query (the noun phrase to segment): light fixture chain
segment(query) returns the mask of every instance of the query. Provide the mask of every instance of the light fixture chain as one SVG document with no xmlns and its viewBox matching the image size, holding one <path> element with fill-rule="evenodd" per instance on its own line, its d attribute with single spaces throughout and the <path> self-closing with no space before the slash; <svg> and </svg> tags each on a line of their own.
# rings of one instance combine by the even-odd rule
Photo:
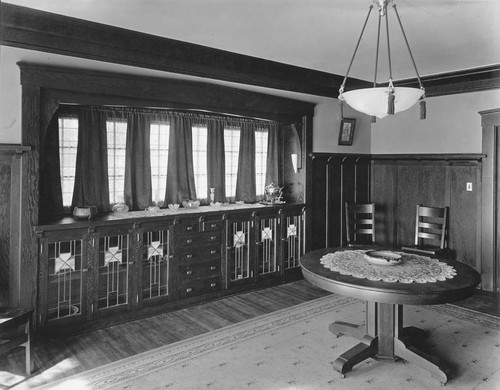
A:
<svg viewBox="0 0 500 390">
<path fill-rule="evenodd" d="M 378 66 L 379 54 L 380 40 L 381 20 L 381 15 L 379 14 L 378 20 L 377 39 L 376 49 L 375 64 L 375 68 L 374 81 L 373 86 L 376 87 L 377 82 Z"/>
<path fill-rule="evenodd" d="M 339 91 L 341 95 L 344 90 L 345 84 L 347 79 L 354 60 L 358 49 L 362 38 L 369 18 L 372 10 L 373 9 L 373 5 L 371 5 L 370 4 L 368 13 L 366 18 L 360 35 L 356 46 L 351 60 L 346 74 L 344 78 L 343 82 Z"/>
<path fill-rule="evenodd" d="M 387 11 L 385 14 L 386 27 L 387 43 L 388 60 L 389 72 L 389 79 L 391 83 L 393 79 L 392 71 L 391 52 L 390 47 L 389 28 L 388 13 Z"/>
<path fill-rule="evenodd" d="M 419 85 L 421 89 L 425 89 L 424 88 L 422 84 L 421 81 L 414 58 L 407 39 L 397 8 L 395 3 L 394 2 L 393 7 L 395 11 L 404 39 L 411 58 L 417 78 Z"/>
</svg>

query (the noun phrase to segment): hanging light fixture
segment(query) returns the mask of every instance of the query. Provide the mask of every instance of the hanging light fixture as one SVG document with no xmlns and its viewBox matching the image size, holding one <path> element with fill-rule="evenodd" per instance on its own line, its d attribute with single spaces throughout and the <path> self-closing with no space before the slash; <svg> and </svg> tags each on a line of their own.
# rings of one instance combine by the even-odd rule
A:
<svg viewBox="0 0 500 390">
<path fill-rule="evenodd" d="M 394 0 L 372 0 L 373 4 L 370 5 L 368 13 L 346 74 L 342 84 L 339 90 L 339 101 L 341 105 L 341 116 L 342 114 L 342 105 L 344 102 L 356 110 L 372 116 L 374 122 L 375 117 L 382 118 L 388 115 L 392 115 L 410 108 L 420 100 L 420 118 L 424 120 L 426 116 L 425 97 L 425 90 L 421 82 L 415 62 L 398 12 Z M 344 90 L 347 79 L 358 49 L 374 4 L 378 5 L 379 11 L 375 65 L 375 74 L 373 86 L 372 88 L 359 89 L 345 92 Z M 395 12 L 418 79 L 419 88 L 403 87 L 397 87 L 393 86 L 391 56 L 389 37 L 388 4 L 391 4 Z M 381 27 L 383 18 L 385 18 L 388 60 L 389 66 L 389 78 L 387 87 L 377 87 L 377 77 Z"/>
</svg>

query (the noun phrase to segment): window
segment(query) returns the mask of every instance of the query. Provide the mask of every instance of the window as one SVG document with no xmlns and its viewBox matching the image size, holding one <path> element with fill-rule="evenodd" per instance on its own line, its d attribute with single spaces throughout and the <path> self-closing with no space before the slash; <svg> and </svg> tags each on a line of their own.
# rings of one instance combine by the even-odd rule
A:
<svg viewBox="0 0 500 390">
<path fill-rule="evenodd" d="M 208 184 L 207 161 L 207 136 L 208 130 L 206 125 L 192 125 L 192 139 L 193 161 L 193 167 L 194 173 L 196 194 L 198 199 L 207 199 Z"/>
<path fill-rule="evenodd" d="M 225 171 L 226 193 L 227 200 L 234 199 L 236 191 L 236 182 L 238 169 L 240 134 L 240 128 L 225 128 L 224 131 L 225 159 Z"/>
<path fill-rule="evenodd" d="M 271 183 L 265 183 L 266 177 L 267 160 L 268 144 L 268 129 L 260 129 L 255 132 L 255 161 L 256 183 L 256 196 L 264 196 L 264 189 L 265 185 Z"/>
<path fill-rule="evenodd" d="M 152 192 L 152 199 L 158 207 L 163 205 L 166 188 L 167 171 L 168 161 L 169 141 L 170 125 L 164 121 L 150 124 L 150 154 L 151 170 Z"/>
<path fill-rule="evenodd" d="M 174 199 L 165 199 L 170 148 L 177 147 L 192 150 L 192 157 L 196 197 L 203 202 L 207 201 L 209 184 L 208 179 L 208 141 L 208 128 L 205 123 L 207 115 L 196 117 L 191 128 L 191 145 L 185 145 L 185 138 L 179 138 L 179 145 L 169 145 L 172 115 L 167 111 L 159 113 L 151 109 L 151 121 L 145 121 L 149 124 L 142 131 L 149 132 L 149 146 L 150 166 L 137 168 L 151 170 L 151 194 L 147 194 L 157 206 L 162 207 Z M 101 207 L 107 207 L 108 201 L 111 206 L 124 201 L 126 161 L 126 153 L 130 152 L 132 157 L 137 156 L 141 157 L 148 151 L 127 151 L 128 109 L 115 108 L 106 110 L 107 119 L 105 131 L 107 147 L 107 173 L 109 184 L 109 194 L 103 194 L 95 201 L 100 203 Z M 67 213 L 73 200 L 74 192 L 79 132 L 79 108 L 71 106 L 71 110 L 65 110 L 59 114 L 59 148 L 61 181 L 63 204 Z M 239 119 L 227 119 L 217 117 L 224 125 L 225 193 L 227 202 L 233 202 L 241 199 L 235 199 L 240 156 L 240 146 L 242 131 Z M 255 160 L 255 177 L 244 177 L 242 183 L 244 189 L 256 187 L 256 198 L 249 194 L 249 198 L 259 200 L 263 197 L 266 183 L 268 151 L 268 142 L 273 130 L 267 128 L 267 124 L 260 121 L 253 122 L 249 131 L 254 132 L 255 155 L 247 156 L 249 162 Z M 185 195 L 185 185 L 188 177 L 176 177 L 172 179 Z M 180 160 L 176 163 L 183 166 L 183 170 L 192 168 L 183 165 L 188 161 Z M 100 185 L 100 183 L 87 182 L 86 187 Z M 82 163 L 86 163 L 86 156 L 82 156 Z M 131 191 L 140 191 L 134 187 Z M 252 122 L 248 118 L 242 120 Z M 249 145 L 244 145 L 247 150 Z M 219 139 L 221 146 L 223 141 Z"/>
<path fill-rule="evenodd" d="M 59 141 L 60 169 L 62 193 L 63 205 L 65 207 L 71 207 L 74 188 L 78 137 L 78 119 L 70 117 L 59 117 Z"/>
<path fill-rule="evenodd" d="M 126 137 L 127 135 L 127 122 L 122 120 L 109 120 L 106 122 L 107 130 L 107 141 L 108 163 L 109 195 L 110 204 L 116 204 L 124 201 L 124 188 L 125 166 Z"/>
</svg>

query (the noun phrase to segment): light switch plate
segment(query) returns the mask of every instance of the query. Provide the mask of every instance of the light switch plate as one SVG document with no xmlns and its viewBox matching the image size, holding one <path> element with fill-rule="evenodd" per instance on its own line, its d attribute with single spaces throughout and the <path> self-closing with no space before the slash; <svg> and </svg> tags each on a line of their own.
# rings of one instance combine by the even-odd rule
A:
<svg viewBox="0 0 500 390">
<path fill-rule="evenodd" d="M 466 186 L 466 190 L 468 191 L 472 191 L 472 182 L 467 182 Z"/>
</svg>

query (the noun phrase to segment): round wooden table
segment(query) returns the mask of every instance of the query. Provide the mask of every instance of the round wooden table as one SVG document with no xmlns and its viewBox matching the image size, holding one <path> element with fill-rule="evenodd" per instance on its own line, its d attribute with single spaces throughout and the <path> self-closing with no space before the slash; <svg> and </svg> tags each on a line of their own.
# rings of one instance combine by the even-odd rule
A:
<svg viewBox="0 0 500 390">
<path fill-rule="evenodd" d="M 426 332 L 415 327 L 403 327 L 403 305 L 426 305 L 447 303 L 462 300 L 471 296 L 480 282 L 480 275 L 472 268 L 462 263 L 450 260 L 438 259 L 452 266 L 456 271 L 456 275 L 451 279 L 427 283 L 407 283 L 376 281 L 341 274 L 324 267 L 319 261 L 325 254 L 354 249 L 374 249 L 366 247 L 322 248 L 301 256 L 300 263 L 304 278 L 316 286 L 328 291 L 360 299 L 366 301 L 366 326 L 364 330 L 358 326 L 342 322 L 330 323 L 330 331 L 336 335 L 347 334 L 359 338 L 361 342 L 337 358 L 334 363 L 334 369 L 344 375 L 352 370 L 353 366 L 368 358 L 393 361 L 401 359 L 414 363 L 427 370 L 444 385 L 447 381 L 446 370 L 435 357 L 431 357 L 414 347 L 420 338 L 425 337 Z"/>
</svg>

